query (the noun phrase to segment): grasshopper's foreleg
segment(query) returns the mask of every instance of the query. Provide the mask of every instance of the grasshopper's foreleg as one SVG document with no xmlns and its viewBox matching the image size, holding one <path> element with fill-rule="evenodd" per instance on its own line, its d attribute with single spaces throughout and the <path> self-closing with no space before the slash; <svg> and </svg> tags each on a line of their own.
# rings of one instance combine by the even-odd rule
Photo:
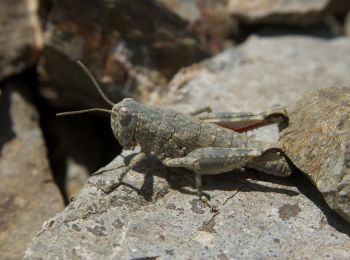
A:
<svg viewBox="0 0 350 260">
<path fill-rule="evenodd" d="M 212 111 L 211 107 L 207 106 L 203 107 L 201 107 L 189 113 L 189 115 L 194 116 L 198 116 L 200 114 L 204 113 L 208 113 L 212 112 Z"/>
<path fill-rule="evenodd" d="M 122 182 L 124 178 L 127 174 L 128 172 L 141 163 L 146 156 L 145 153 L 140 153 L 133 157 L 132 159 L 128 165 L 123 169 L 122 173 L 121 173 L 116 181 L 111 183 L 108 185 L 103 187 L 102 189 L 105 193 L 109 193 L 119 186 Z"/>
<path fill-rule="evenodd" d="M 288 120 L 287 114 L 285 108 L 280 106 L 276 106 L 269 109 L 265 111 L 259 113 L 241 112 L 236 113 L 232 112 L 219 112 L 207 113 L 199 115 L 198 118 L 206 122 L 213 123 L 221 126 L 227 128 L 231 129 L 237 132 L 244 132 L 258 128 L 264 126 L 271 124 L 283 122 Z"/>
<path fill-rule="evenodd" d="M 163 162 L 166 166 L 171 167 L 182 167 L 186 168 L 195 172 L 196 182 L 196 187 L 198 196 L 202 199 L 203 198 L 202 183 L 202 175 L 217 174 L 228 172 L 235 169 L 239 169 L 247 164 L 248 162 L 261 155 L 263 152 L 258 149 L 230 148 L 210 147 L 208 148 L 201 148 L 197 149 L 190 153 L 185 157 L 181 158 L 169 159 L 165 159 Z"/>
</svg>

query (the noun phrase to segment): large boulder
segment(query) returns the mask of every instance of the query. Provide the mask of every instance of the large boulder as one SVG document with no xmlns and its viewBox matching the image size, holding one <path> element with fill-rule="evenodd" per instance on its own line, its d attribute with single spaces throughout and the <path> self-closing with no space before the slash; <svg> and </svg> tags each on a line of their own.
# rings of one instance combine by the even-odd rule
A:
<svg viewBox="0 0 350 260">
<path fill-rule="evenodd" d="M 294 105 L 287 108 L 288 118 L 288 124 L 281 132 L 279 141 L 284 152 L 291 160 L 296 167 L 306 174 L 319 190 L 330 207 L 350 223 L 350 145 L 349 141 L 350 131 L 350 87 L 346 87 L 340 88 L 332 87 L 312 92 L 306 95 Z"/>
</svg>

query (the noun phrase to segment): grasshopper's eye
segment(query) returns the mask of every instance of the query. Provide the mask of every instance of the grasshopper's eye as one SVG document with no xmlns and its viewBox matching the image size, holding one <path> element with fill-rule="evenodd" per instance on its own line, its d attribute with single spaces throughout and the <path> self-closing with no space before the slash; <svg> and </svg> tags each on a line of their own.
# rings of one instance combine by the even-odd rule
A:
<svg viewBox="0 0 350 260">
<path fill-rule="evenodd" d="M 129 125 L 129 124 L 131 120 L 131 116 L 132 116 L 130 111 L 125 107 L 121 107 L 120 112 L 120 123 L 122 126 L 126 126 Z"/>
</svg>

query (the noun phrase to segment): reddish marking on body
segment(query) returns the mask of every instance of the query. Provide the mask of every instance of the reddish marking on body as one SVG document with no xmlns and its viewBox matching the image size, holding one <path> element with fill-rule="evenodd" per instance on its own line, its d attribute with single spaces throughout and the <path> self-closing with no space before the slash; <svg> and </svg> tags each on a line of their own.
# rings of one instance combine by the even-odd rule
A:
<svg viewBox="0 0 350 260">
<path fill-rule="evenodd" d="M 246 126 L 241 128 L 237 128 L 231 127 L 229 123 L 227 124 L 223 123 L 219 123 L 217 124 L 225 128 L 232 130 L 236 132 L 241 133 L 256 129 L 270 124 L 270 123 L 266 121 L 264 122 L 263 122 Z"/>
</svg>

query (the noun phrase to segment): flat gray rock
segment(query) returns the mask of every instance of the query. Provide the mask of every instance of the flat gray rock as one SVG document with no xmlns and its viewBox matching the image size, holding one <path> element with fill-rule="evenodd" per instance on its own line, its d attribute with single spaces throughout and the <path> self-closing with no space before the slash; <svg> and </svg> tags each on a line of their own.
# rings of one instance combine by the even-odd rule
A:
<svg viewBox="0 0 350 260">
<path fill-rule="evenodd" d="M 204 189 L 211 197 L 212 202 L 218 206 L 220 212 L 212 213 L 195 195 L 194 173 L 181 169 L 167 169 L 155 158 L 149 157 L 139 167 L 129 173 L 120 187 L 109 194 L 105 194 L 99 189 L 120 174 L 121 168 L 92 177 L 75 199 L 57 216 L 47 221 L 26 252 L 26 259 L 49 258 L 93 258 L 120 259 L 143 258 L 207 259 L 254 258 L 312 258 L 323 259 L 330 258 L 345 259 L 350 257 L 350 226 L 329 208 L 311 182 L 299 172 L 288 178 L 279 178 L 251 171 L 230 173 L 204 177 Z M 350 84 L 350 75 L 346 72 L 350 67 L 349 51 L 350 39 L 327 41 L 303 37 L 286 37 L 267 39 L 253 37 L 237 49 L 231 49 L 206 62 L 184 70 L 174 78 L 168 94 L 164 97 L 162 104 L 183 111 L 210 104 L 215 110 L 228 111 L 257 111 L 278 103 L 282 105 L 300 98 L 305 91 L 340 84 Z M 127 164 L 136 151 L 125 151 L 106 167 L 119 167 Z M 276 129 L 272 128 L 260 138 L 273 138 Z M 160 104 L 160 100 L 155 97 L 154 102 Z"/>
</svg>

